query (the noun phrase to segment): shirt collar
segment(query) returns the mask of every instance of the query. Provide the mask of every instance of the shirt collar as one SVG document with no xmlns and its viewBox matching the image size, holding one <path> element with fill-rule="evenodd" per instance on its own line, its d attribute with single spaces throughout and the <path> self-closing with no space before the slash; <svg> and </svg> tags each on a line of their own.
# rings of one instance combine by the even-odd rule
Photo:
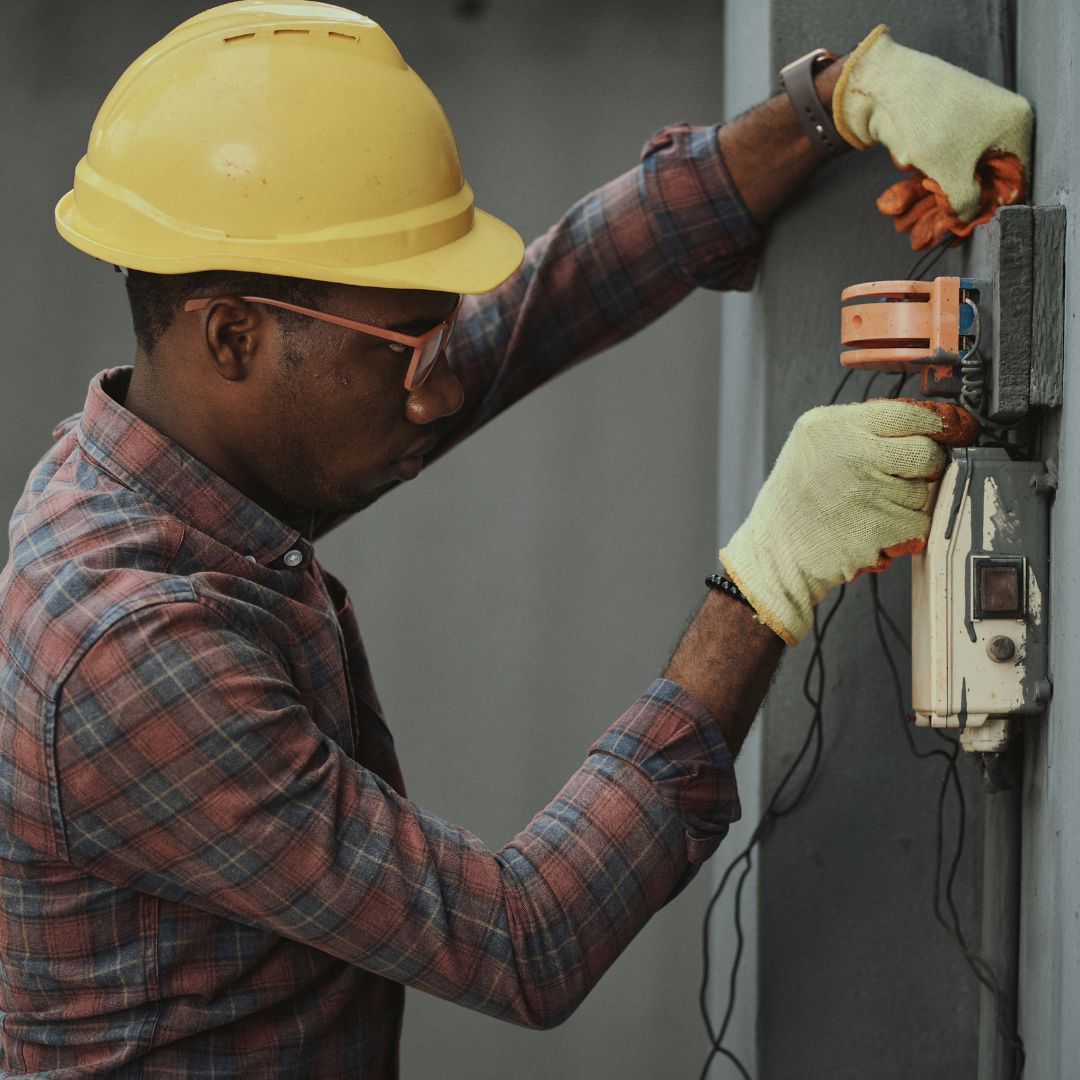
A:
<svg viewBox="0 0 1080 1080">
<path fill-rule="evenodd" d="M 129 366 L 102 371 L 91 381 L 77 430 L 77 439 L 87 455 L 124 485 L 168 509 L 175 517 L 241 554 L 273 568 L 303 569 L 311 564 L 314 550 L 299 528 L 270 514 L 169 438 L 122 407 L 133 371 Z"/>
</svg>

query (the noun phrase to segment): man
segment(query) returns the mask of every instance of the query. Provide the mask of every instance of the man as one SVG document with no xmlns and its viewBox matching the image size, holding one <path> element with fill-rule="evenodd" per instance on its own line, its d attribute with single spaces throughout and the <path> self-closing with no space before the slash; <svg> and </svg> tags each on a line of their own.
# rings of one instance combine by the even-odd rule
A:
<svg viewBox="0 0 1080 1080">
<path fill-rule="evenodd" d="M 316 560 L 312 542 L 343 516 L 363 508 L 569 364 L 625 337 L 697 286 L 747 287 L 764 220 L 819 162 L 818 148 L 879 141 L 930 178 L 893 196 L 920 244 L 986 215 L 1026 164 L 1030 116 L 1019 98 L 896 45 L 879 29 L 845 62 L 802 65 L 786 78 L 793 91 L 721 129 L 670 128 L 651 139 L 641 166 L 586 199 L 525 253 L 511 229 L 474 209 L 444 116 L 382 30 L 353 13 L 319 4 L 242 2 L 202 13 L 156 44 L 124 74 L 103 106 L 73 190 L 56 209 L 61 234 L 82 249 L 126 268 L 138 348 L 134 368 L 103 373 L 32 476 L 12 521 L 12 557 L 0 581 L 0 655 L 3 1068 L 18 1075 L 395 1076 L 404 984 L 516 1022 L 545 1028 L 565 1018 L 646 920 L 686 884 L 738 814 L 732 764 L 784 646 L 800 640 L 825 590 L 926 533 L 926 480 L 942 468 L 940 417 L 895 401 L 812 412 L 797 426 L 748 520 L 722 552 L 727 578 L 718 578 L 665 674 L 605 732 L 560 794 L 500 853 L 409 802 L 345 589 Z M 989 149 L 1001 166 L 980 185 L 974 169 Z M 839 133 L 823 108 L 835 96 Z"/>
</svg>

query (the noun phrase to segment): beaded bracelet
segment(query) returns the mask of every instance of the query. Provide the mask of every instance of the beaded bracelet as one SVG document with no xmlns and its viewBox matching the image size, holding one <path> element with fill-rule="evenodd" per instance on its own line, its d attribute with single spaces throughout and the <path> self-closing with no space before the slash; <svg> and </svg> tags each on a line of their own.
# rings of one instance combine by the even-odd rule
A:
<svg viewBox="0 0 1080 1080">
<path fill-rule="evenodd" d="M 709 588 L 718 590 L 737 600 L 754 611 L 753 605 L 730 578 L 717 574 L 713 574 L 706 578 L 706 584 Z"/>
</svg>

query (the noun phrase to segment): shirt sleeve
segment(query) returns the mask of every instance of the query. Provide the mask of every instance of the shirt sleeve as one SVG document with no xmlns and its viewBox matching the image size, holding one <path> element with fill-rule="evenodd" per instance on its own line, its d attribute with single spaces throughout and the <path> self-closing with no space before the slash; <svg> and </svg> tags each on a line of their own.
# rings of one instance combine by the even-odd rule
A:
<svg viewBox="0 0 1080 1080">
<path fill-rule="evenodd" d="M 749 290 L 757 273 L 762 232 L 749 214 L 723 160 L 718 141 L 719 125 L 697 127 L 681 124 L 659 130 L 646 142 L 639 165 L 578 201 L 552 228 L 528 246 L 521 268 L 491 294 L 466 297 L 446 355 L 465 388 L 465 405 L 445 428 L 444 452 L 536 387 L 578 361 L 622 341 L 668 311 L 695 288 Z"/>
<path fill-rule="evenodd" d="M 739 812 L 731 758 L 713 719 L 696 699 L 671 682 L 659 680 L 603 734 L 559 794 L 506 847 L 492 853 L 473 835 L 419 808 L 351 758 L 317 727 L 292 686 L 283 660 L 258 647 L 199 600 L 166 602 L 126 616 L 88 650 L 63 685 L 55 716 L 56 779 L 68 861 L 107 883 L 152 894 L 295 940 L 389 978 L 526 1026 L 548 1027 L 567 1017 L 648 918 L 674 894 L 718 843 Z"/>
</svg>

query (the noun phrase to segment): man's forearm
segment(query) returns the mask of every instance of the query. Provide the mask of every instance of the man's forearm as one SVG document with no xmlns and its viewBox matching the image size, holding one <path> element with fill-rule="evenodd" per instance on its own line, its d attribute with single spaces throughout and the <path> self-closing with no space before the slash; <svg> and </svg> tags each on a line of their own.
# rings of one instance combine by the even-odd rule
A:
<svg viewBox="0 0 1080 1080">
<path fill-rule="evenodd" d="M 821 165 L 822 160 L 801 128 L 786 94 L 782 93 L 722 126 L 719 132 L 718 142 L 732 178 L 753 218 L 761 224 Z M 841 57 L 817 75 L 814 81 L 820 100 L 831 113 L 832 93 L 847 56 Z"/>
<path fill-rule="evenodd" d="M 767 690 L 784 650 L 784 643 L 776 634 L 758 621 L 749 607 L 717 591 L 710 592 L 679 644 L 664 675 L 697 697 L 716 719 L 733 756 L 738 753 Z"/>
</svg>

